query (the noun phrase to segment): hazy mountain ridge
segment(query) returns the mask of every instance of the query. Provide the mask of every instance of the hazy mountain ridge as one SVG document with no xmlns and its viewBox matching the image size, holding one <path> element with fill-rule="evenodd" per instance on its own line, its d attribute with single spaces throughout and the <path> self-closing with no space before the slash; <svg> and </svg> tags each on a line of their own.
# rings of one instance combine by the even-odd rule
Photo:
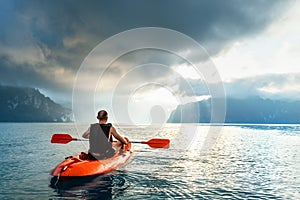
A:
<svg viewBox="0 0 300 200">
<path fill-rule="evenodd" d="M 7 86 L 0 86 L 0 121 L 3 122 L 67 122 L 71 121 L 71 110 L 63 107 L 41 93 L 40 93 L 38 89 L 30 88 L 26 88 Z"/>
<path fill-rule="evenodd" d="M 238 99 L 230 98 L 226 99 L 226 106 L 227 104 L 226 112 L 225 123 L 268 123 L 279 124 L 288 123 L 295 124 L 300 123 L 300 105 L 300 101 L 274 100 L 269 99 L 265 99 L 258 97 L 252 97 L 245 99 Z M 173 110 L 168 120 L 169 123 L 209 123 L 210 121 L 211 115 L 210 111 L 211 105 L 210 99 L 206 100 L 177 106 L 176 110 Z M 191 114 L 195 112 L 196 109 L 200 115 L 199 117 Z"/>
</svg>

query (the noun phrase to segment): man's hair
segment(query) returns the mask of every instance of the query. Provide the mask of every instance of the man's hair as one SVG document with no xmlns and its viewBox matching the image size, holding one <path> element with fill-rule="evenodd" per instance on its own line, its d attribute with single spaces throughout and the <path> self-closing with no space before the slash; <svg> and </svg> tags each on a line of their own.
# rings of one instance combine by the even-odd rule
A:
<svg viewBox="0 0 300 200">
<path fill-rule="evenodd" d="M 98 112 L 97 119 L 102 120 L 107 120 L 108 119 L 108 115 L 107 111 L 103 110 L 101 110 Z"/>
</svg>

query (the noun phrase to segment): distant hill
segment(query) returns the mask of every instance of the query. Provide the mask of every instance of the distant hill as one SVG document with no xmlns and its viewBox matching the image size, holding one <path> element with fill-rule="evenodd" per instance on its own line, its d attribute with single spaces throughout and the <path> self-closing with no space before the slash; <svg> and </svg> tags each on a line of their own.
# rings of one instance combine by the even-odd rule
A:
<svg viewBox="0 0 300 200">
<path fill-rule="evenodd" d="M 258 97 L 253 97 L 246 99 L 234 99 L 232 98 L 226 99 L 227 103 L 225 123 L 269 123 L 273 124 L 277 123 L 281 124 L 286 123 L 296 124 L 300 123 L 300 101 L 291 101 L 277 100 L 265 99 Z M 191 103 L 183 105 L 179 105 L 171 114 L 168 120 L 169 123 L 209 123 L 210 121 L 211 115 L 210 111 L 211 105 L 210 99 L 202 101 Z M 200 113 L 200 117 L 195 116 L 196 112 Z"/>
<path fill-rule="evenodd" d="M 39 92 L 39 90 L 31 88 L 25 88 L 6 86 L 0 86 L 0 122 L 66 122 L 71 121 L 71 110 L 63 107 L 44 95 Z"/>
</svg>

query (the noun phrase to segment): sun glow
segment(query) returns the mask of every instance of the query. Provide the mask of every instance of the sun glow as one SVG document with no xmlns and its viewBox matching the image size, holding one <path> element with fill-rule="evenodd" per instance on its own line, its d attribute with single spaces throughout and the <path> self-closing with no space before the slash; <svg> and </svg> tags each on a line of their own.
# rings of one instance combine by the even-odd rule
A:
<svg viewBox="0 0 300 200">
<path fill-rule="evenodd" d="M 165 123 L 167 120 L 171 111 L 177 107 L 178 101 L 176 97 L 172 92 L 165 88 L 160 87 L 150 90 L 146 87 L 138 89 L 132 94 L 129 100 L 128 104 L 129 114 L 133 122 L 137 124 L 139 123 L 150 124 L 154 122 L 159 123 Z"/>
</svg>

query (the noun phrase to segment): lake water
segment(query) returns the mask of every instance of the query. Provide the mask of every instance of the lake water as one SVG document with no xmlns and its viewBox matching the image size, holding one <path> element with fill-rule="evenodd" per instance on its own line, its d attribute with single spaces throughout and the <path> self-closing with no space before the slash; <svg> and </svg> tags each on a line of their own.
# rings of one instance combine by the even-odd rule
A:
<svg viewBox="0 0 300 200">
<path fill-rule="evenodd" d="M 300 126 L 294 125 L 233 125 L 219 126 L 214 129 L 208 125 L 190 124 L 183 125 L 177 124 L 168 124 L 163 128 L 147 127 L 121 126 L 117 127 L 120 133 L 132 139 L 146 140 L 155 137 L 163 137 L 171 139 L 171 149 L 153 149 L 141 144 L 134 144 L 135 153 L 132 160 L 126 167 L 105 175 L 79 179 L 65 183 L 58 184 L 54 187 L 50 187 L 50 171 L 66 157 L 85 150 L 88 144 L 84 142 L 71 142 L 67 144 L 51 144 L 50 139 L 53 133 L 69 133 L 78 138 L 78 130 L 83 130 L 88 126 L 84 125 L 45 123 L 0 123 L 0 155 L 1 159 L 0 178 L 0 199 L 179 199 L 300 199 Z M 213 140 L 206 140 L 209 134 L 213 136 Z"/>
</svg>

